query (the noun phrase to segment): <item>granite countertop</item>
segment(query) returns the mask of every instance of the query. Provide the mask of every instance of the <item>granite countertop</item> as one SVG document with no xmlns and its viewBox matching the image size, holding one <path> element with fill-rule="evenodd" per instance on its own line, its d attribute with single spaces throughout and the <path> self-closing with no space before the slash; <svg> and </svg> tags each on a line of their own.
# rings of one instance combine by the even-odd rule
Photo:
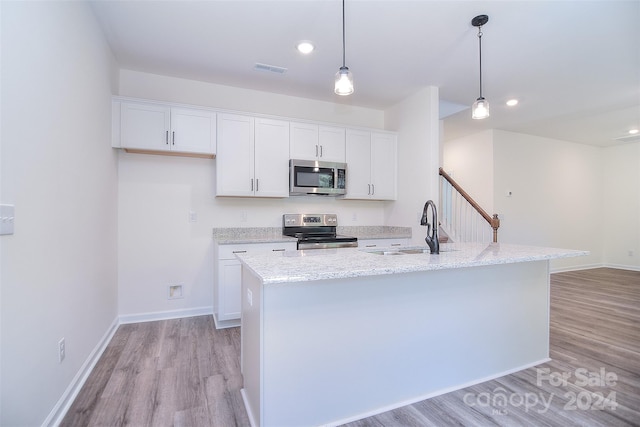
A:
<svg viewBox="0 0 640 427">
<path fill-rule="evenodd" d="M 213 228 L 213 239 L 219 244 L 239 244 L 262 243 L 296 242 L 296 238 L 282 235 L 282 227 L 245 227 L 241 228 Z"/>
<path fill-rule="evenodd" d="M 256 254 L 236 254 L 242 263 L 256 274 L 264 284 L 271 284 L 357 277 L 470 267 L 536 261 L 588 255 L 588 251 L 573 250 L 494 243 L 449 243 L 440 245 L 440 255 L 432 255 L 428 253 L 393 255 L 381 255 L 373 253 L 381 251 L 352 248 L 279 252 Z M 428 250 L 428 246 L 411 246 L 403 249 L 424 249 Z"/>
<path fill-rule="evenodd" d="M 230 244 L 273 243 L 297 241 L 297 239 L 282 235 L 282 227 L 240 227 L 236 228 L 213 228 L 213 239 L 219 244 Z M 379 226 L 337 226 L 337 233 L 343 235 L 356 237 L 359 239 L 380 239 L 411 238 L 411 227 Z"/>
<path fill-rule="evenodd" d="M 383 226 L 337 226 L 337 232 L 338 234 L 356 237 L 361 240 L 372 239 L 391 239 L 406 238 L 410 239 L 412 236 L 412 231 L 411 227 Z"/>
</svg>

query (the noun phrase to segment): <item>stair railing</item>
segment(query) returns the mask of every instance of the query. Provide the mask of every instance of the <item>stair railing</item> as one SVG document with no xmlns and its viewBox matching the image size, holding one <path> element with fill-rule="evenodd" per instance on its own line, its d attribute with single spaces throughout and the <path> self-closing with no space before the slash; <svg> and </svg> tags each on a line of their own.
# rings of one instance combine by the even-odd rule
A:
<svg viewBox="0 0 640 427">
<path fill-rule="evenodd" d="M 492 241 L 497 243 L 497 233 L 500 226 L 500 221 L 497 214 L 491 216 L 454 180 L 441 168 L 439 168 L 441 204 L 440 223 L 444 230 L 455 242 L 485 242 L 490 240 L 492 235 Z"/>
</svg>

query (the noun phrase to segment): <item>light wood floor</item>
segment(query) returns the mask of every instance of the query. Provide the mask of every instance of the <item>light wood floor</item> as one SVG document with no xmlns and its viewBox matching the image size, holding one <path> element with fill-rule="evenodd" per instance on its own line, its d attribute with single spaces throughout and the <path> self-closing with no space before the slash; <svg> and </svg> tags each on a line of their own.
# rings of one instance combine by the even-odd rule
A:
<svg viewBox="0 0 640 427">
<path fill-rule="evenodd" d="M 551 311 L 550 362 L 491 381 L 345 425 L 350 427 L 437 426 L 640 426 L 640 272 L 601 268 L 592 270 L 552 274 Z M 240 329 L 215 330 L 211 316 L 189 318 L 120 326 L 114 337 L 62 422 L 61 426 L 249 426 L 239 391 L 242 383 L 239 366 Z M 507 399 L 504 406 L 500 397 Z"/>
</svg>

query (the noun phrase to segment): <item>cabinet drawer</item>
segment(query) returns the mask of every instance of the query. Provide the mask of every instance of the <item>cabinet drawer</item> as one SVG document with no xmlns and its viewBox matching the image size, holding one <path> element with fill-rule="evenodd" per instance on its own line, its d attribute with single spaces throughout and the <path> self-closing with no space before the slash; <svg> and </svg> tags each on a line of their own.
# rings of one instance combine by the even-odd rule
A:
<svg viewBox="0 0 640 427">
<path fill-rule="evenodd" d="M 218 245 L 218 259 L 235 259 L 235 253 L 256 253 L 273 251 L 296 250 L 296 241 L 291 242 L 267 243 L 240 244 L 222 245 Z"/>
</svg>

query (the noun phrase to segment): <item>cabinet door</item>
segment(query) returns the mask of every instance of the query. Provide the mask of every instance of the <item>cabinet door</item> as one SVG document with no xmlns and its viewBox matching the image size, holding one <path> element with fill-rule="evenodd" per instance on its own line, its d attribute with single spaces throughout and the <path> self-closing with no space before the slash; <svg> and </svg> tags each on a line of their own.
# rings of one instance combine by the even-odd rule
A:
<svg viewBox="0 0 640 427">
<path fill-rule="evenodd" d="M 171 108 L 171 150 L 180 152 L 193 153 L 215 154 L 216 142 L 216 114 L 210 111 L 204 110 L 180 108 Z"/>
<path fill-rule="evenodd" d="M 170 146 L 169 134 L 170 128 L 170 108 L 166 106 L 152 104 L 123 102 L 121 105 L 121 147 L 128 148 L 151 150 L 170 151 Z"/>
<path fill-rule="evenodd" d="M 337 127 L 319 126 L 319 160 L 331 162 L 336 162 L 345 163 L 345 129 Z"/>
<path fill-rule="evenodd" d="M 346 134 L 346 152 L 347 174 L 347 192 L 345 198 L 350 199 L 369 199 L 371 196 L 371 183 L 370 179 L 371 173 L 371 136 L 370 132 L 347 129 Z"/>
<path fill-rule="evenodd" d="M 372 198 L 379 200 L 396 200 L 397 164 L 397 157 L 396 136 L 388 134 L 374 133 L 371 134 L 371 170 Z"/>
<path fill-rule="evenodd" d="M 255 188 L 255 197 L 288 197 L 289 193 L 289 123 L 285 121 L 265 119 L 255 119 Z"/>
<path fill-rule="evenodd" d="M 319 153 L 319 142 L 318 125 L 313 124 L 290 122 L 290 159 L 316 160 Z"/>
<path fill-rule="evenodd" d="M 254 179 L 254 119 L 248 116 L 225 114 L 220 114 L 218 118 L 216 174 L 216 196 L 253 196 L 255 184 Z"/>
<path fill-rule="evenodd" d="M 218 278 L 219 276 L 219 289 L 217 318 L 221 321 L 240 318 L 241 314 L 241 263 L 236 260 L 221 260 L 219 263 Z"/>
</svg>

